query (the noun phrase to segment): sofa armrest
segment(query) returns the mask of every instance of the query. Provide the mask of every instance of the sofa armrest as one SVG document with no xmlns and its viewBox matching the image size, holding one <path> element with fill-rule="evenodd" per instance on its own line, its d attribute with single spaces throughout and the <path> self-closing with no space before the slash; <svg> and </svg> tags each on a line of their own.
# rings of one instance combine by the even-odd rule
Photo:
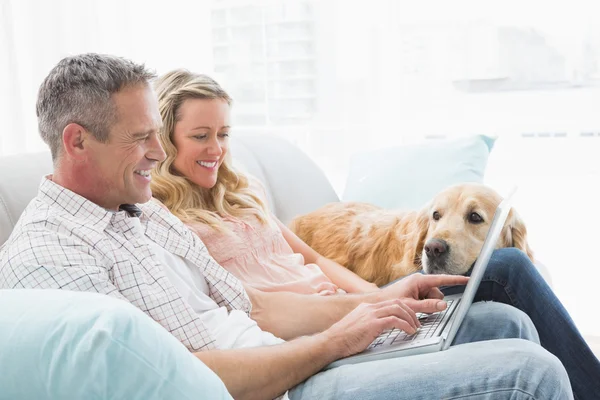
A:
<svg viewBox="0 0 600 400">
<path fill-rule="evenodd" d="M 140 310 L 127 302 L 99 294 L 58 290 L 13 289 L 0 291 L 0 365 L 6 366 L 0 375 L 1 399 L 45 399 L 56 400 L 70 398 L 177 399 L 190 400 L 209 392 L 211 399 L 232 399 L 221 380 L 172 335 Z"/>
</svg>

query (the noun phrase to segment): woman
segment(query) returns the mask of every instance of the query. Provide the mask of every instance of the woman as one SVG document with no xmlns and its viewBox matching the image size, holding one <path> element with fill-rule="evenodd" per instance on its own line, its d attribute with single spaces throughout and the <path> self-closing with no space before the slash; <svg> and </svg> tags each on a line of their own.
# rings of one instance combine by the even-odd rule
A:
<svg viewBox="0 0 600 400">
<path fill-rule="evenodd" d="M 299 293 L 329 295 L 342 290 L 348 292 L 362 292 L 378 290 L 376 286 L 364 280 L 340 265 L 319 255 L 267 210 L 265 193 L 258 181 L 245 175 L 233 167 L 228 149 L 230 97 L 210 78 L 181 71 L 176 71 L 161 78 L 157 83 L 164 133 L 172 132 L 172 139 L 165 137 L 162 143 L 168 156 L 153 174 L 152 185 L 153 195 L 201 237 L 215 260 L 247 284 L 265 291 L 287 290 Z"/>
<path fill-rule="evenodd" d="M 152 187 L 153 195 L 199 235 L 215 259 L 223 266 L 247 284 L 263 290 L 284 290 L 310 294 L 332 294 L 342 290 L 350 293 L 379 290 L 340 265 L 321 256 L 304 243 L 270 213 L 266 207 L 264 191 L 256 180 L 243 174 L 232 166 L 228 145 L 231 99 L 223 89 L 211 78 L 177 69 L 159 78 L 156 85 L 163 125 L 161 141 L 168 158 L 153 172 Z M 527 257 L 517 249 L 500 249 L 493 254 L 477 294 L 477 300 L 496 301 L 509 304 L 520 309 L 529 315 L 539 332 L 542 345 L 559 358 L 568 371 L 576 399 L 595 398 L 600 391 L 600 364 L 583 339 L 567 312 Z M 447 294 L 461 289 L 446 288 Z"/>
</svg>

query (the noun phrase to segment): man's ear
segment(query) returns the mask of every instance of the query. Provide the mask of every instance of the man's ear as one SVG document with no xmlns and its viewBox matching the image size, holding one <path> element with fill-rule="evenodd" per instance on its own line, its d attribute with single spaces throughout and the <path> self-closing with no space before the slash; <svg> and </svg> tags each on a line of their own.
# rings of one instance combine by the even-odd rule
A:
<svg viewBox="0 0 600 400">
<path fill-rule="evenodd" d="M 64 152 L 72 158 L 78 160 L 84 157 L 90 140 L 90 135 L 84 127 L 76 123 L 69 123 L 63 130 L 62 139 Z"/>
</svg>

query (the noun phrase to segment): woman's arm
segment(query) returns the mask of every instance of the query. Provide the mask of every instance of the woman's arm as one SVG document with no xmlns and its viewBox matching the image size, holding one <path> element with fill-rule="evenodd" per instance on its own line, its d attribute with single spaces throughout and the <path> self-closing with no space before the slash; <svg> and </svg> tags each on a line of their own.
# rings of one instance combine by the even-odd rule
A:
<svg viewBox="0 0 600 400">
<path fill-rule="evenodd" d="M 295 253 L 299 253 L 303 255 L 305 263 L 312 263 L 317 264 L 328 278 L 340 288 L 349 293 L 369 292 L 378 290 L 378 287 L 374 284 L 366 281 L 351 271 L 334 261 L 322 256 L 304 242 L 279 220 L 273 216 L 282 232 L 285 239 Z"/>
</svg>

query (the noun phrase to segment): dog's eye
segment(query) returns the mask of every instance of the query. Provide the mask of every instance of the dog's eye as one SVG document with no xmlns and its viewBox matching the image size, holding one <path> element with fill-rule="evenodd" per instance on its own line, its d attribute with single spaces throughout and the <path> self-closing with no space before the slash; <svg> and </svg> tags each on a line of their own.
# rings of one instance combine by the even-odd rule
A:
<svg viewBox="0 0 600 400">
<path fill-rule="evenodd" d="M 469 221 L 472 223 L 479 223 L 483 222 L 483 218 L 477 213 L 475 212 L 473 212 L 469 214 Z"/>
<path fill-rule="evenodd" d="M 436 211 L 434 211 L 433 214 L 433 219 L 436 221 L 440 219 L 441 217 L 440 213 Z"/>
</svg>

